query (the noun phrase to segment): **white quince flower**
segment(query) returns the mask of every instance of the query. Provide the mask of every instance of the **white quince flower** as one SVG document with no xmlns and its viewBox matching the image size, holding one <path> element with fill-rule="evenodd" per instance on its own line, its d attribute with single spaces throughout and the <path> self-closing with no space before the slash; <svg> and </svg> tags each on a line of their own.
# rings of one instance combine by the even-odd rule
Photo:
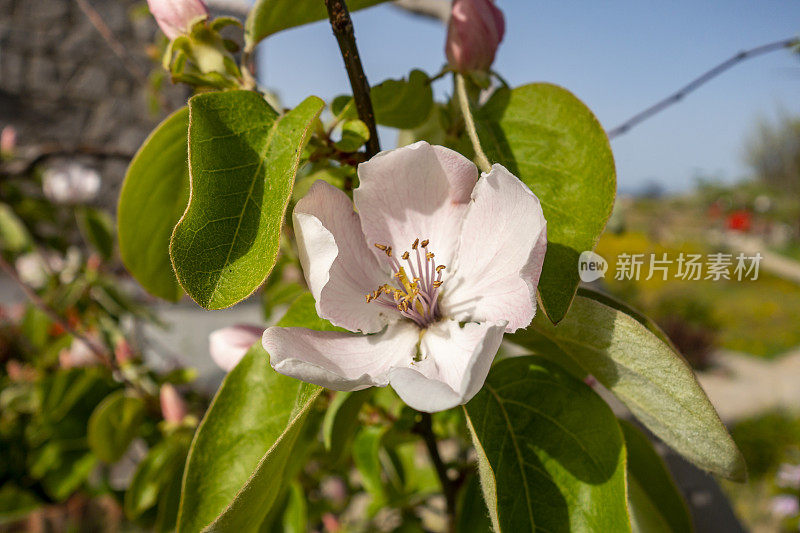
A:
<svg viewBox="0 0 800 533">
<path fill-rule="evenodd" d="M 527 326 L 535 315 L 537 286 L 546 249 L 546 224 L 539 201 L 530 189 L 500 164 L 480 176 L 473 162 L 448 148 L 419 143 L 379 154 L 357 168 L 361 185 L 354 191 L 355 209 L 344 192 L 320 180 L 296 206 L 293 215 L 301 264 L 319 316 L 351 332 L 323 332 L 302 328 L 269 327 L 261 340 L 277 372 L 336 390 L 357 390 L 372 386 L 391 385 L 407 404 L 420 411 L 434 412 L 466 403 L 481 389 L 504 334 Z"/>
</svg>

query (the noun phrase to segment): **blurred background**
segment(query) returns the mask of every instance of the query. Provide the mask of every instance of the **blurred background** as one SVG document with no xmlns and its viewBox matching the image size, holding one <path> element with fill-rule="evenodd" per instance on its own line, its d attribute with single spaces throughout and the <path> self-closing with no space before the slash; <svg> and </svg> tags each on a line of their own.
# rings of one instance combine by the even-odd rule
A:
<svg viewBox="0 0 800 533">
<path fill-rule="evenodd" d="M 189 90 L 171 84 L 159 64 L 167 40 L 158 32 L 143 0 L 0 0 L 0 247 L 4 265 L 0 285 L 0 530 L 62 531 L 92 523 L 128 530 L 119 495 L 131 483 L 132 465 L 163 436 L 180 434 L 181 428 L 155 429 L 164 417 L 157 402 L 165 385 L 179 389 L 186 410 L 199 418 L 224 374 L 209 357 L 208 333 L 232 323 L 263 323 L 263 317 L 290 296 L 273 287 L 226 312 L 205 312 L 188 300 L 168 305 L 147 295 L 125 272 L 114 246 L 114 210 L 127 164 L 155 124 L 185 103 Z M 652 118 L 612 139 L 618 174 L 618 203 L 596 251 L 609 262 L 608 273 L 596 285 L 653 317 L 685 355 L 745 455 L 751 475 L 748 484 L 717 483 L 674 458 L 667 459 L 694 512 L 698 531 L 798 531 L 800 520 L 800 55 L 785 48 L 743 61 Z M 796 36 L 800 28 L 800 3 L 783 1 L 675 2 L 660 4 L 636 2 L 530 2 L 501 0 L 508 27 L 494 67 L 513 85 L 544 80 L 568 87 L 591 108 L 608 131 L 740 51 Z M 448 13 L 448 1 L 385 3 L 352 16 L 366 72 L 372 84 L 421 68 L 433 76 L 444 64 L 445 25 L 433 14 Z M 340 56 L 326 21 L 274 35 L 257 49 L 258 80 L 289 107 L 313 93 L 327 100 L 350 91 Z M 145 407 L 143 423 L 153 426 L 126 467 L 113 471 L 91 459 L 84 435 L 69 433 L 86 422 L 99 401 L 120 381 L 87 374 L 94 343 L 104 346 L 114 372 L 132 373 L 157 403 Z M 620 254 L 666 255 L 761 253 L 758 279 L 682 280 L 676 279 L 616 279 Z M 242 17 L 248 2 L 208 2 L 214 12 Z M 395 146 L 397 130 L 381 129 L 383 147 Z M 453 92 L 448 81 L 437 81 L 433 89 L 440 98 Z M 65 394 L 78 385 L 97 394 Z M 153 502 L 139 513 L 158 513 Z M 42 414 L 43 405 L 63 408 Z"/>
</svg>

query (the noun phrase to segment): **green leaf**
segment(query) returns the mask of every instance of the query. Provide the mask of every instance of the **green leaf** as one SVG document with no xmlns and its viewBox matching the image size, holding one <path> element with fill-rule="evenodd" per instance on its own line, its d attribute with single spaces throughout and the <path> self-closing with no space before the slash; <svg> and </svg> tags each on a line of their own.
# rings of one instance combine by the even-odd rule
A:
<svg viewBox="0 0 800 533">
<path fill-rule="evenodd" d="M 536 83 L 510 90 L 498 90 L 488 103 L 476 114 L 476 125 L 482 145 L 491 161 L 500 163 L 526 183 L 541 201 L 547 224 L 547 251 L 538 287 L 546 315 L 556 324 L 566 315 L 579 283 L 578 258 L 582 251 L 593 250 L 611 212 L 615 197 L 616 183 L 614 160 L 605 132 L 590 110 L 572 94 L 564 89 L 550 84 Z"/>
<path fill-rule="evenodd" d="M 258 527 L 284 487 L 284 471 L 305 423 L 312 405 L 323 389 L 276 373 L 269 365 L 267 354 L 259 341 L 248 352 L 239 363 L 225 378 L 197 431 L 189 453 L 178 520 L 178 531 L 195 532 L 207 526 L 216 531 L 250 530 Z M 308 295 L 295 302 L 278 325 L 316 328 L 321 322 L 314 311 L 313 299 Z"/>
<path fill-rule="evenodd" d="M 633 317 L 590 297 L 580 295 L 575 298 L 571 311 L 558 326 L 553 326 L 543 317 L 537 316 L 528 330 L 509 336 L 510 341 L 536 350 L 536 342 L 529 342 L 531 336 L 544 336 L 562 357 L 581 367 L 614 393 L 648 429 L 697 466 L 728 478 L 740 480 L 747 476 L 744 460 L 685 360 L 658 336 Z"/>
<path fill-rule="evenodd" d="M 468 423 L 478 455 L 483 492 L 496 531 L 630 531 L 625 496 L 625 451 L 622 435 L 615 417 L 606 403 L 587 386 L 556 366 L 531 356 L 504 359 L 494 365 L 483 388 L 466 406 Z"/>
<path fill-rule="evenodd" d="M 365 389 L 360 391 L 344 392 L 337 392 L 326 411 L 322 426 L 324 447 L 330 453 L 331 461 L 335 464 L 342 460 L 347 454 L 356 431 L 359 427 L 358 415 L 364 403 L 371 397 L 372 389 Z"/>
<path fill-rule="evenodd" d="M 118 235 L 120 255 L 126 267 L 141 285 L 151 294 L 169 301 L 178 301 L 184 293 L 175 276 L 169 255 L 169 242 L 174 227 L 185 210 L 189 196 L 189 182 L 187 134 L 189 126 L 189 108 L 185 107 L 166 118 L 147 138 L 131 162 L 123 184 L 118 206 Z"/>
<path fill-rule="evenodd" d="M 352 452 L 355 465 L 361 476 L 362 484 L 372 498 L 368 508 L 368 514 L 373 515 L 384 506 L 388 500 L 388 496 L 384 486 L 382 474 L 382 467 L 379 455 L 381 447 L 381 441 L 388 428 L 387 426 L 367 426 L 360 430 L 353 443 Z"/>
<path fill-rule="evenodd" d="M 124 508 L 125 514 L 130 520 L 134 520 L 158 503 L 160 497 L 169 486 L 174 478 L 180 478 L 187 455 L 191 437 L 183 433 L 175 433 L 151 448 L 146 456 L 138 465 L 124 498 Z M 180 481 L 177 488 L 180 490 Z"/>
<path fill-rule="evenodd" d="M 329 18 L 323 0 L 256 0 L 245 22 L 245 49 L 252 50 L 259 41 L 282 30 Z M 387 0 L 351 0 L 346 3 L 351 12 L 381 3 Z"/>
<path fill-rule="evenodd" d="M 461 492 L 458 504 L 458 522 L 457 531 L 460 533 L 485 533 L 491 531 L 492 527 L 487 508 L 482 496 L 480 483 L 478 475 L 472 475 Z"/>
<path fill-rule="evenodd" d="M 31 244 L 31 237 L 24 224 L 17 216 L 11 207 L 4 203 L 0 203 L 0 251 L 16 253 L 26 250 Z"/>
<path fill-rule="evenodd" d="M 112 257 L 114 250 L 114 224 L 113 220 L 109 214 L 102 210 L 89 207 L 85 207 L 77 210 L 76 215 L 79 229 L 86 242 L 94 248 L 104 260 L 108 260 Z"/>
<path fill-rule="evenodd" d="M 113 463 L 119 460 L 125 452 L 140 428 L 145 412 L 144 402 L 138 397 L 127 395 L 125 391 L 121 390 L 113 393 L 104 399 L 93 412 L 89 420 L 87 438 L 90 447 L 101 460 L 109 463 Z"/>
<path fill-rule="evenodd" d="M 408 79 L 389 79 L 371 88 L 370 94 L 373 105 L 376 122 L 381 125 L 401 129 L 411 129 L 422 125 L 429 118 L 434 105 L 432 89 L 428 75 L 420 70 L 413 70 L 409 75 Z M 352 97 L 346 96 L 340 96 L 334 99 L 331 108 L 335 116 L 345 118 L 353 118 L 357 116 Z"/>
<path fill-rule="evenodd" d="M 336 148 L 344 152 L 356 152 L 369 138 L 369 131 L 365 123 L 357 119 L 352 119 L 342 123 L 342 128 L 341 139 L 335 143 Z"/>
<path fill-rule="evenodd" d="M 200 94 L 190 99 L 189 159 L 190 163 L 191 191 L 188 208 L 173 231 L 170 249 L 174 269 L 182 287 L 200 305 L 211 310 L 228 307 L 247 297 L 265 281 L 276 261 L 284 215 L 291 193 L 300 158 L 312 124 L 322 110 L 323 102 L 315 97 L 309 97 L 286 115 L 280 117 L 260 95 L 252 91 L 230 91 Z"/>
<path fill-rule="evenodd" d="M 694 530 L 687 506 L 660 456 L 656 453 L 647 437 L 630 422 L 620 420 L 628 455 L 627 474 L 632 523 L 634 531 L 645 533 L 660 531 L 676 533 L 689 533 Z"/>
<path fill-rule="evenodd" d="M 35 495 L 28 491 L 20 488 L 10 482 L 6 482 L 0 489 L 0 524 L 17 520 L 24 518 L 30 512 L 42 505 Z"/>
<path fill-rule="evenodd" d="M 429 77 L 422 70 L 413 70 L 409 75 L 408 80 L 387 80 L 371 88 L 371 97 L 373 104 L 376 122 L 382 125 L 402 129 L 414 128 L 423 124 L 430 114 L 433 106 L 433 95 Z"/>
<path fill-rule="evenodd" d="M 288 499 L 283 516 L 282 524 L 284 533 L 305 533 L 308 531 L 307 526 L 307 504 L 303 488 L 298 482 L 293 482 L 290 487 Z"/>
</svg>

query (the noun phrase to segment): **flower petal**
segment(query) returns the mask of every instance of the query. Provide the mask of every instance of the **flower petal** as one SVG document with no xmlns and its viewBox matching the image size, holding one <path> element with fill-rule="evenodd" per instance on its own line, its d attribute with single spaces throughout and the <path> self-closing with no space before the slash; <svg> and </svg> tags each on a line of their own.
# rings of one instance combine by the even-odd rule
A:
<svg viewBox="0 0 800 533">
<path fill-rule="evenodd" d="M 388 272 L 382 272 L 375 257 L 368 249 L 362 233 L 359 217 L 353 210 L 353 205 L 344 192 L 323 181 L 317 181 L 297 204 L 294 210 L 293 219 L 301 264 L 309 288 L 315 299 L 318 314 L 335 325 L 354 331 L 369 333 L 380 331 L 391 317 L 398 315 L 394 311 L 365 302 L 365 295 L 388 281 Z"/>
<path fill-rule="evenodd" d="M 270 327 L 264 333 L 262 340 L 263 346 L 270 356 L 270 363 L 277 372 L 307 382 L 323 386 L 335 390 L 347 391 L 358 390 L 372 386 L 387 386 L 389 369 L 396 365 L 406 366 L 413 358 L 419 336 L 419 329 L 408 321 L 399 321 L 388 326 L 385 332 L 372 335 L 362 335 L 339 332 L 324 332 L 301 328 Z"/>
<path fill-rule="evenodd" d="M 443 278 L 441 303 L 445 315 L 461 321 L 507 321 L 507 333 L 529 325 L 536 311 L 536 292 L 546 249 L 546 224 L 539 200 L 528 187 L 501 165 L 495 164 L 490 173 L 482 175 L 473 192 L 471 203 L 462 227 L 458 254 L 451 275 Z"/>
<path fill-rule="evenodd" d="M 226 371 L 232 370 L 238 363 L 254 343 L 255 344 L 261 337 L 265 328 L 251 325 L 234 325 L 213 331 L 209 336 L 209 348 L 210 354 L 215 363 L 221 368 Z"/>
<path fill-rule="evenodd" d="M 397 255 L 411 249 L 411 245 L 417 238 L 430 241 L 429 251 L 435 252 L 438 264 L 449 264 L 457 246 L 459 231 L 472 191 L 478 177 L 477 169 L 471 161 L 454 151 L 421 141 L 414 144 L 379 154 L 357 168 L 361 185 L 354 191 L 354 202 L 359 213 L 364 234 L 370 247 L 376 243 L 393 246 Z M 375 248 L 375 252 L 382 262 L 387 259 Z"/>
<path fill-rule="evenodd" d="M 420 411 L 433 412 L 444 410 L 468 402 L 482 387 L 503 337 L 506 323 L 469 323 L 461 327 L 457 321 L 447 320 L 432 324 L 423 335 L 421 345 L 422 361 L 413 363 L 410 367 L 392 369 L 389 374 L 391 385 L 402 399 L 411 407 Z"/>
</svg>

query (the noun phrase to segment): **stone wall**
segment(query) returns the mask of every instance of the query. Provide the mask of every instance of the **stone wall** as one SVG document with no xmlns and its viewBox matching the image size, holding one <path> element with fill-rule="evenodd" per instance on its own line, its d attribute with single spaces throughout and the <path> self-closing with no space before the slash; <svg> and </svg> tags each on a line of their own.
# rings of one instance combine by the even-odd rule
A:
<svg viewBox="0 0 800 533">
<path fill-rule="evenodd" d="M 69 147 L 83 145 L 104 150 L 133 154 L 153 127 L 168 112 L 182 105 L 189 92 L 183 87 L 174 86 L 166 79 L 160 94 L 160 109 L 153 111 L 153 91 L 143 79 L 154 69 L 160 69 L 160 65 L 146 56 L 146 48 L 156 41 L 157 26 L 148 14 L 144 0 L 87 0 L 125 50 L 134 68 L 127 68 L 93 25 L 75 0 L 0 0 L 0 127 L 10 124 L 17 129 L 19 146 L 26 146 L 55 143 Z M 103 175 L 102 202 L 112 208 L 127 162 L 117 159 L 83 158 Z"/>
</svg>

